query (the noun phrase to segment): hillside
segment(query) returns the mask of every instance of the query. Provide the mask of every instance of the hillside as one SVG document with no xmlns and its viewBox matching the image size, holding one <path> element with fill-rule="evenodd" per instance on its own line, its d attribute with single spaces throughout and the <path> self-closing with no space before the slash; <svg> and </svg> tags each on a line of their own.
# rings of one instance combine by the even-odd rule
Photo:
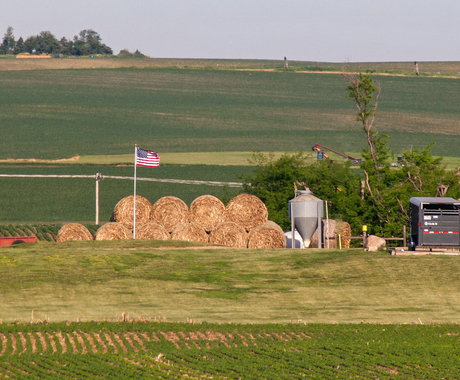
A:
<svg viewBox="0 0 460 380">
<path fill-rule="evenodd" d="M 343 152 L 358 152 L 367 143 L 355 119 L 354 105 L 345 99 L 345 82 L 339 73 L 340 65 L 312 63 L 291 64 L 292 69 L 287 72 L 280 69 L 278 61 L 259 61 L 133 60 L 75 60 L 77 66 L 88 67 L 88 62 L 94 62 L 93 68 L 106 67 L 112 63 L 114 68 L 49 70 L 73 60 L 52 60 L 50 67 L 36 67 L 32 70 L 13 69 L 3 72 L 1 82 L 4 90 L 0 96 L 4 136 L 0 142 L 0 159 L 15 158 L 33 158 L 52 159 L 90 155 L 115 155 L 130 154 L 135 143 L 142 142 L 143 147 L 167 153 L 194 152 L 309 151 L 316 142 Z M 435 141 L 434 155 L 459 156 L 460 107 L 458 103 L 458 68 L 456 63 L 420 64 L 421 75 L 417 77 L 412 73 L 410 64 L 370 64 L 384 75 L 376 77 L 383 88 L 375 126 L 379 131 L 390 135 L 390 146 L 397 155 L 403 149 L 419 148 Z M 17 61 L 10 59 L 0 59 L 0 68 L 6 70 Z M 22 65 L 37 65 L 41 63 L 26 62 Z M 139 68 L 122 68 L 132 64 Z"/>
</svg>

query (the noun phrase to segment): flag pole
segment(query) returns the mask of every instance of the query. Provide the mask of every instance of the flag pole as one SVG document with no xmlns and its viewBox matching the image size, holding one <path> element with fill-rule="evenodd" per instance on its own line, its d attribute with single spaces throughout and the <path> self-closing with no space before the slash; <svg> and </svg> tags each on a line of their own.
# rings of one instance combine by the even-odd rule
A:
<svg viewBox="0 0 460 380">
<path fill-rule="evenodd" d="M 136 191 L 136 187 L 137 167 L 137 148 L 138 150 L 137 144 L 135 144 L 135 148 L 134 167 L 134 190 L 133 209 L 133 239 L 137 238 L 136 237 Z"/>
</svg>

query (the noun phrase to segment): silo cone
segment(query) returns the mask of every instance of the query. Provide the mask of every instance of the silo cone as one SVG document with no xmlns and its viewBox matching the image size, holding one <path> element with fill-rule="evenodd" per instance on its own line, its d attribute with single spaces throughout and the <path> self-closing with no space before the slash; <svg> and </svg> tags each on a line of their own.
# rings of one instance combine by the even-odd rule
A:
<svg viewBox="0 0 460 380">
<path fill-rule="evenodd" d="M 308 190 L 299 190 L 299 195 L 289 201 L 289 215 L 292 225 L 300 234 L 304 242 L 304 245 L 307 249 L 310 245 L 311 238 L 321 221 L 323 216 L 323 201 L 315 196 Z M 319 232 L 318 241 L 322 242 L 321 232 L 321 228 L 318 228 L 318 234 Z M 320 243 L 318 247 L 322 247 Z"/>
</svg>

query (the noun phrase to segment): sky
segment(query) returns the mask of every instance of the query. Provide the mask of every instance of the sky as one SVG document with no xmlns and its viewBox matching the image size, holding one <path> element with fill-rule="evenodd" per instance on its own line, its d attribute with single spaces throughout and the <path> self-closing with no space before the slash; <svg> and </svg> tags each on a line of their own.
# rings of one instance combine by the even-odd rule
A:
<svg viewBox="0 0 460 380">
<path fill-rule="evenodd" d="M 460 0 L 225 0 L 0 0 L 0 39 L 4 34 L 8 26 L 13 26 L 15 38 L 37 35 L 42 31 L 50 31 L 58 39 L 65 37 L 70 40 L 83 29 L 92 29 L 99 33 L 104 43 L 113 49 L 116 55 L 122 48 L 133 52 L 137 49 L 149 56 L 159 58 L 281 59 L 323 62 L 387 62 L 410 61 L 460 61 Z"/>
</svg>

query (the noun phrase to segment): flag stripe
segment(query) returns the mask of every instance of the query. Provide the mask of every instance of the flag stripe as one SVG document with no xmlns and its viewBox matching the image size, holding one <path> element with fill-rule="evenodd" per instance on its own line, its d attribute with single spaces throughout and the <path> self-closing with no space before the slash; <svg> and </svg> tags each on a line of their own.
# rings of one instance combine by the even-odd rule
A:
<svg viewBox="0 0 460 380">
<path fill-rule="evenodd" d="M 136 164 L 137 166 L 154 167 L 158 167 L 160 164 L 160 157 L 159 157 L 157 152 L 154 152 L 150 150 L 145 150 L 138 148 L 137 151 Z"/>
</svg>

